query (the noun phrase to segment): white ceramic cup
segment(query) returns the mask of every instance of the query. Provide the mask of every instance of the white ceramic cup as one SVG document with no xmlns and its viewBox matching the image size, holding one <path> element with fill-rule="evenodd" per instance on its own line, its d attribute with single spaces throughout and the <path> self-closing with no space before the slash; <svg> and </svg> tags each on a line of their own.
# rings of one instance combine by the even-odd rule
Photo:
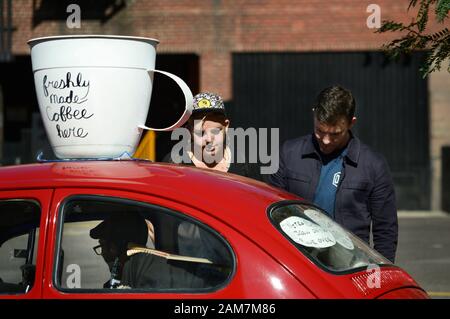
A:
<svg viewBox="0 0 450 319">
<path fill-rule="evenodd" d="M 155 70 L 156 46 L 160 41 L 153 39 L 136 37 L 91 35 L 76 35 L 39 38 L 28 41 L 31 49 L 32 65 L 38 102 L 44 125 L 55 155 L 62 159 L 85 158 L 117 158 L 124 154 L 133 155 L 144 129 L 160 131 L 169 131 L 181 126 L 187 121 L 192 111 L 193 97 L 189 88 L 183 80 L 176 76 L 167 72 Z M 170 127 L 158 129 L 146 127 L 145 123 L 150 105 L 154 71 L 163 74 L 174 80 L 182 90 L 185 100 L 185 111 L 178 121 Z"/>
</svg>

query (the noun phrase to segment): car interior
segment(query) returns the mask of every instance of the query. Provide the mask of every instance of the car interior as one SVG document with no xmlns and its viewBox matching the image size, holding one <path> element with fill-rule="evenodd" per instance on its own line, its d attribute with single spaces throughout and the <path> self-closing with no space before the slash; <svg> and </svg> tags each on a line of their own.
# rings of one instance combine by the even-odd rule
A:
<svg viewBox="0 0 450 319">
<path fill-rule="evenodd" d="M 15 200 L 6 200 L 0 201 L 0 294 L 19 294 L 28 292 L 33 286 L 35 278 L 37 243 L 39 235 L 40 207 L 35 201 L 17 199 Z"/>
<path fill-rule="evenodd" d="M 163 207 L 136 202 L 130 200 L 97 196 L 78 196 L 70 198 L 63 206 L 61 217 L 63 221 L 60 225 L 59 256 L 56 263 L 57 267 L 55 281 L 58 288 L 65 291 L 69 289 L 89 290 L 119 288 L 160 292 L 177 290 L 190 291 L 202 291 L 209 289 L 216 289 L 227 282 L 231 276 L 234 268 L 233 254 L 229 246 L 219 234 L 181 213 Z M 140 215 L 150 227 L 146 246 L 127 245 L 128 258 L 122 266 L 122 284 L 112 287 L 108 284 L 112 277 L 114 268 L 111 262 L 107 263 L 103 253 L 97 256 L 91 248 L 100 242 L 89 237 L 90 230 L 109 218 L 122 215 L 126 217 Z M 73 273 L 67 273 L 68 265 L 78 264 L 80 268 L 80 279 L 73 281 Z M 126 227 L 124 223 L 120 225 L 122 233 Z"/>
</svg>

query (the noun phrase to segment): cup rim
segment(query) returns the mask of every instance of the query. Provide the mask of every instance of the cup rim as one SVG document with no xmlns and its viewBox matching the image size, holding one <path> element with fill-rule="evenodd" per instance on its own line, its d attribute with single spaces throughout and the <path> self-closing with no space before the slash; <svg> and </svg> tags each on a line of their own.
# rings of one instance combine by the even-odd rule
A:
<svg viewBox="0 0 450 319">
<path fill-rule="evenodd" d="M 33 38 L 27 41 L 27 44 L 31 47 L 39 43 L 52 40 L 76 39 L 88 39 L 95 38 L 127 40 L 132 40 L 145 42 L 157 45 L 161 42 L 154 38 L 150 38 L 135 36 L 113 35 L 96 35 L 86 34 L 84 35 L 67 35 L 47 36 L 43 37 Z"/>
</svg>

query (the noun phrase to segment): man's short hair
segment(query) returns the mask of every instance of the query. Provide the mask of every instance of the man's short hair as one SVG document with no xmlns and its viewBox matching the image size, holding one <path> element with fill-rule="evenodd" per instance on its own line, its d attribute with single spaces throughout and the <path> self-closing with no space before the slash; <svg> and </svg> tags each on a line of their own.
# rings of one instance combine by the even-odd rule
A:
<svg viewBox="0 0 450 319">
<path fill-rule="evenodd" d="M 350 123 L 355 114 L 356 105 L 354 97 L 350 91 L 340 86 L 331 86 L 321 91 L 317 97 L 313 110 L 316 118 L 319 122 L 334 125 L 341 117 L 345 117 Z"/>
</svg>

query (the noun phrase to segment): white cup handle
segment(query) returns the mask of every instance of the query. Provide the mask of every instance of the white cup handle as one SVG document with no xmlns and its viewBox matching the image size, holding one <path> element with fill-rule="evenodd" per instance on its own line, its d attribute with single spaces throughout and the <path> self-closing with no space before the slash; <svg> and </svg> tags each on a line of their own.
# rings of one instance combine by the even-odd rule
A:
<svg viewBox="0 0 450 319">
<path fill-rule="evenodd" d="M 192 112 L 193 108 L 193 96 L 191 91 L 187 85 L 182 79 L 175 75 L 168 72 L 163 71 L 159 70 L 146 70 L 151 78 L 154 72 L 163 74 L 167 76 L 176 82 L 181 89 L 183 93 L 185 100 L 185 109 L 183 114 L 176 123 L 169 127 L 163 128 L 151 128 L 144 125 L 138 125 L 139 128 L 147 130 L 160 131 L 171 131 L 177 128 L 182 126 L 189 118 Z"/>
</svg>

